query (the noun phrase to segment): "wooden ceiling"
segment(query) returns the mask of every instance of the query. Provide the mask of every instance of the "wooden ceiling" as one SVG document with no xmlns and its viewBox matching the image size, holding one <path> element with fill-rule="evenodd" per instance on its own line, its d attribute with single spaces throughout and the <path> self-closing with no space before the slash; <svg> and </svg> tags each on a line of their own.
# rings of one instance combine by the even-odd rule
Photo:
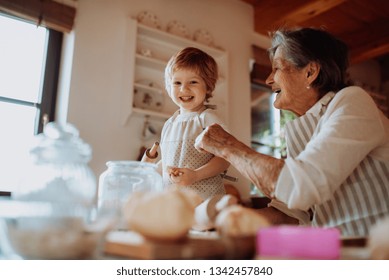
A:
<svg viewBox="0 0 389 280">
<path fill-rule="evenodd" d="M 350 47 L 350 61 L 352 64 L 361 62 L 370 59 L 382 57 L 389 54 L 389 0 L 240 0 L 252 5 L 254 9 L 254 17 L 255 31 L 266 36 L 270 33 L 268 32 L 284 26 L 289 27 L 297 26 L 306 27 L 322 27 L 344 41 Z"/>
</svg>

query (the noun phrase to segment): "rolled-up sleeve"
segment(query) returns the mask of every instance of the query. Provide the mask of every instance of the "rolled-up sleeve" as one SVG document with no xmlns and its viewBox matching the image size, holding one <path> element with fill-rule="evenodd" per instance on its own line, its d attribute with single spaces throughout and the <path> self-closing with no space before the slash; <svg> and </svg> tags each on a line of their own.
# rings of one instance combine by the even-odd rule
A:
<svg viewBox="0 0 389 280">
<path fill-rule="evenodd" d="M 296 209 L 292 209 L 288 208 L 286 204 L 278 200 L 274 199 L 268 204 L 268 207 L 273 207 L 279 210 L 289 216 L 294 218 L 298 220 L 300 225 L 310 225 L 310 215 L 308 211 L 305 211 Z"/>
</svg>

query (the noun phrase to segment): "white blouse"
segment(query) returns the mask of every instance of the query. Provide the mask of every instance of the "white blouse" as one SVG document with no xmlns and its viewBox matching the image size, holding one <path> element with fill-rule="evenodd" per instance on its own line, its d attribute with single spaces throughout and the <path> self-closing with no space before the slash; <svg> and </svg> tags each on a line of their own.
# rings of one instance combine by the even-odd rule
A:
<svg viewBox="0 0 389 280">
<path fill-rule="evenodd" d="M 366 235 L 370 226 L 383 216 L 389 214 L 389 121 L 377 107 L 371 97 L 362 89 L 358 87 L 348 87 L 335 94 L 330 92 L 318 102 L 303 116 L 286 124 L 285 128 L 288 156 L 279 177 L 275 190 L 275 197 L 290 209 L 302 210 L 306 214 L 290 211 L 288 212 L 304 223 L 308 223 L 306 211 L 313 210 L 312 224 L 318 226 L 338 227 L 344 235 Z M 277 209 L 280 203 L 275 201 L 274 205 Z"/>
</svg>

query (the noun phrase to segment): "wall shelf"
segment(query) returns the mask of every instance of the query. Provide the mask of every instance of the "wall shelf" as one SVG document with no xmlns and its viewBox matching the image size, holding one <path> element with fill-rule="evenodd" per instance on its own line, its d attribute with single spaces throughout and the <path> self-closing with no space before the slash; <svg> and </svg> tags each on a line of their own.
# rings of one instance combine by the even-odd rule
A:
<svg viewBox="0 0 389 280">
<path fill-rule="evenodd" d="M 167 62 L 162 61 L 154 58 L 143 56 L 139 54 L 136 54 L 136 65 L 139 66 L 147 67 L 156 69 L 162 71 L 163 71 L 165 67 Z"/>
<path fill-rule="evenodd" d="M 134 88 L 136 88 L 149 91 L 154 93 L 163 94 L 164 94 L 164 90 L 162 89 L 153 87 L 138 83 L 134 83 Z"/>
<path fill-rule="evenodd" d="M 211 46 L 205 45 L 195 41 L 182 37 L 154 28 L 138 23 L 138 36 L 143 36 L 149 38 L 153 38 L 150 40 L 158 41 L 162 45 L 166 47 L 176 48 L 178 46 L 182 47 L 191 46 L 201 49 L 211 55 L 216 59 L 225 55 L 225 51 Z"/>
<path fill-rule="evenodd" d="M 160 112 L 144 109 L 137 108 L 133 108 L 133 113 L 135 113 L 143 115 L 155 117 L 167 120 L 171 115 L 171 114 Z"/>
<path fill-rule="evenodd" d="M 207 45 L 154 28 L 138 23 L 136 19 L 129 18 L 127 22 L 126 47 L 124 76 L 122 106 L 121 114 L 122 116 L 122 125 L 125 125 L 132 114 L 151 116 L 162 119 L 167 119 L 179 108 L 171 101 L 164 88 L 164 70 L 170 57 L 180 50 L 186 47 L 196 47 L 206 52 L 216 60 L 219 70 L 219 78 L 214 91 L 214 96 L 209 103 L 217 105 L 217 113 L 227 125 L 228 123 L 228 77 L 228 57 L 227 52 Z M 151 95 L 158 94 L 163 94 L 163 106 L 157 110 L 151 110 L 145 106 L 139 106 L 140 99 L 134 99 L 134 90 L 135 92 L 146 91 Z M 157 87 L 150 87 L 138 81 L 147 80 L 159 86 Z"/>
</svg>

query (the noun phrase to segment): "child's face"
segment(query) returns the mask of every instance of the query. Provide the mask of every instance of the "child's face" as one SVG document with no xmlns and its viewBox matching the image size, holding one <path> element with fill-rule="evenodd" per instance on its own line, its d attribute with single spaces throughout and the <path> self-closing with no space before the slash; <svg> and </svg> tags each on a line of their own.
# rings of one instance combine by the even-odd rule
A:
<svg viewBox="0 0 389 280">
<path fill-rule="evenodd" d="M 204 81 L 197 73 L 192 70 L 188 69 L 178 69 L 173 73 L 170 88 L 169 94 L 175 104 L 176 104 L 180 107 L 181 113 L 190 112 L 195 112 L 200 110 L 204 107 L 204 103 L 206 96 L 206 85 Z"/>
</svg>

